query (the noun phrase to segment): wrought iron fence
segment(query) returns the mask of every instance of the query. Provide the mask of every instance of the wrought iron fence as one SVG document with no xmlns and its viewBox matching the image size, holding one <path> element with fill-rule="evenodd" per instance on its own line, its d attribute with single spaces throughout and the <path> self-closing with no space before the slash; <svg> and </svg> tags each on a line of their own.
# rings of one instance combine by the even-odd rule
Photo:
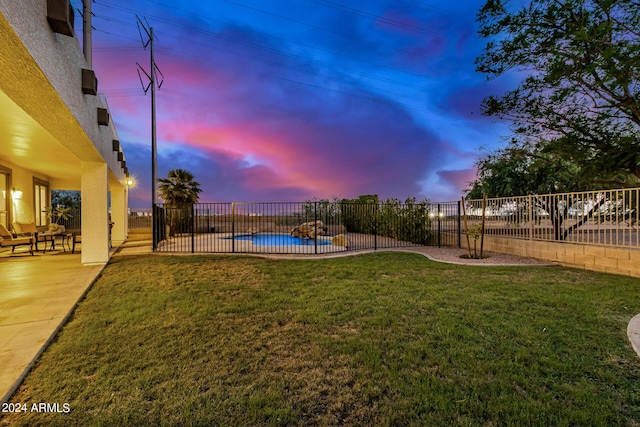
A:
<svg viewBox="0 0 640 427">
<path fill-rule="evenodd" d="M 318 202 L 251 203 L 199 203 L 185 209 L 157 206 L 154 211 L 154 249 L 163 252 L 217 252 L 250 253 L 313 254 L 340 252 L 348 250 L 406 247 L 420 245 L 460 246 L 460 203 L 401 203 L 392 201 L 376 204 L 361 204 L 349 202 Z"/>
<path fill-rule="evenodd" d="M 151 230 L 152 226 L 152 210 L 148 208 L 130 208 L 128 216 L 128 225 L 129 229 L 146 229 Z"/>
<path fill-rule="evenodd" d="M 77 208 L 75 209 L 71 209 L 68 213 L 69 218 L 65 219 L 61 218 L 57 218 L 54 214 L 51 219 L 52 222 L 56 222 L 60 225 L 64 226 L 66 230 L 70 231 L 73 230 L 81 230 L 81 209 Z"/>
<path fill-rule="evenodd" d="M 484 206 L 484 228 L 487 235 L 505 236 L 523 239 L 557 241 L 594 245 L 640 248 L 638 236 L 639 205 L 640 188 L 609 190 L 499 198 L 489 198 Z M 480 226 L 482 222 L 483 200 L 468 200 L 462 211 L 466 212 L 468 227 Z"/>
<path fill-rule="evenodd" d="M 160 205 L 155 207 L 153 213 L 148 209 L 130 209 L 128 220 L 129 228 L 155 229 L 153 244 L 155 250 L 167 252 L 205 252 L 284 253 L 299 254 L 336 252 L 348 250 L 388 248 L 422 245 L 439 246 L 460 246 L 461 236 L 468 230 L 484 226 L 485 234 L 532 240 L 560 241 L 592 245 L 639 248 L 638 227 L 640 216 L 640 188 L 627 189 L 607 190 L 497 198 L 459 202 L 430 203 L 424 202 L 402 203 L 393 200 L 380 203 L 331 202 L 321 201 L 282 203 L 198 203 L 187 209 L 175 209 Z M 81 230 L 81 210 L 72 210 L 70 219 L 57 221 L 69 230 Z"/>
<path fill-rule="evenodd" d="M 152 218 L 151 216 L 152 210 L 147 208 L 130 208 L 128 216 L 128 225 L 129 229 L 146 229 L 151 230 L 152 226 Z M 78 209 L 72 209 L 69 213 L 70 217 L 67 219 L 58 219 L 55 215 L 52 217 L 52 221 L 57 221 L 59 225 L 63 225 L 68 230 L 81 230 L 81 209 L 77 208 Z"/>
</svg>

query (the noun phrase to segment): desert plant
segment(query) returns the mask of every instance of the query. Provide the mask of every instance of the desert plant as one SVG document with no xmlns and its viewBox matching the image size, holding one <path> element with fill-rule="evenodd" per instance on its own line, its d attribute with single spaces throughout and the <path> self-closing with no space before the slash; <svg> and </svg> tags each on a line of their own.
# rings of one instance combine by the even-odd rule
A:
<svg viewBox="0 0 640 427">
<path fill-rule="evenodd" d="M 477 242 L 482 236 L 483 232 L 482 228 L 483 228 L 481 223 L 468 227 L 465 233 L 468 236 L 473 238 L 474 240 L 474 253 L 473 258 L 477 259 L 478 257 L 479 259 L 477 252 Z"/>
</svg>

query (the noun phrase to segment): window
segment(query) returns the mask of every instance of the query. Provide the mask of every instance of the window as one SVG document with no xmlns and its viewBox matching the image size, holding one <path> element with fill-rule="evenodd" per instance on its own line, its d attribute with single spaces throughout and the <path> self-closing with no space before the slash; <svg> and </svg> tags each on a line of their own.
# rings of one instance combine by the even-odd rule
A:
<svg viewBox="0 0 640 427">
<path fill-rule="evenodd" d="M 44 226 L 48 224 L 48 219 L 47 214 L 45 210 L 49 203 L 49 185 L 47 182 L 34 178 L 34 182 L 35 214 L 35 218 L 36 226 Z"/>
</svg>

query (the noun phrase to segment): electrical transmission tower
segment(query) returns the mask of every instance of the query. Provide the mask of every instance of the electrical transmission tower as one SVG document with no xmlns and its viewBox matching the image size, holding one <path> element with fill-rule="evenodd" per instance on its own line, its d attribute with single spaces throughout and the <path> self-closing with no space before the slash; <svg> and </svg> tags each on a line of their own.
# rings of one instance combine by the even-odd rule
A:
<svg viewBox="0 0 640 427">
<path fill-rule="evenodd" d="M 156 189 L 157 181 L 157 153 L 156 130 L 156 108 L 155 93 L 156 85 L 159 90 L 164 80 L 164 77 L 154 60 L 154 37 L 153 29 L 145 19 L 146 25 L 136 14 L 138 28 L 143 46 L 145 50 L 149 45 L 150 49 L 150 72 L 148 72 L 138 63 L 136 63 L 139 77 L 145 95 L 150 89 L 151 93 L 151 123 L 152 139 L 151 143 L 152 163 L 151 197 L 152 205 L 153 231 L 153 250 L 157 250 L 158 236 L 157 218 L 156 211 L 157 193 Z M 149 81 L 147 85 L 142 80 L 141 70 Z M 147 41 L 143 39 L 141 27 L 147 35 Z M 162 79 L 158 81 L 158 73 Z"/>
</svg>

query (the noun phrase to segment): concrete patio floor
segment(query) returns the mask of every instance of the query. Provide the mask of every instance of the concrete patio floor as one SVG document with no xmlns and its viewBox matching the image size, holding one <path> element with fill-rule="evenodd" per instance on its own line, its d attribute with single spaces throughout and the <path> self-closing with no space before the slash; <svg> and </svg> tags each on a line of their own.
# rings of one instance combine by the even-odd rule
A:
<svg viewBox="0 0 640 427">
<path fill-rule="evenodd" d="M 0 251 L 0 402 L 6 402 L 28 373 L 32 366 L 72 313 L 77 303 L 83 298 L 102 271 L 105 266 L 82 266 L 80 254 L 61 251 L 34 252 L 34 257 L 20 247 L 12 256 L 10 251 Z M 126 242 L 118 248 L 112 248 L 111 256 L 147 254 L 151 252 L 151 242 Z"/>
<path fill-rule="evenodd" d="M 39 253 L 31 257 L 28 252 L 17 252 L 10 258 L 5 251 L 0 257 L 0 394 L 3 403 L 8 400 L 16 387 L 45 348 L 48 342 L 53 339 L 75 306 L 102 271 L 103 266 L 82 266 L 80 255 L 60 252 Z"/>
</svg>

